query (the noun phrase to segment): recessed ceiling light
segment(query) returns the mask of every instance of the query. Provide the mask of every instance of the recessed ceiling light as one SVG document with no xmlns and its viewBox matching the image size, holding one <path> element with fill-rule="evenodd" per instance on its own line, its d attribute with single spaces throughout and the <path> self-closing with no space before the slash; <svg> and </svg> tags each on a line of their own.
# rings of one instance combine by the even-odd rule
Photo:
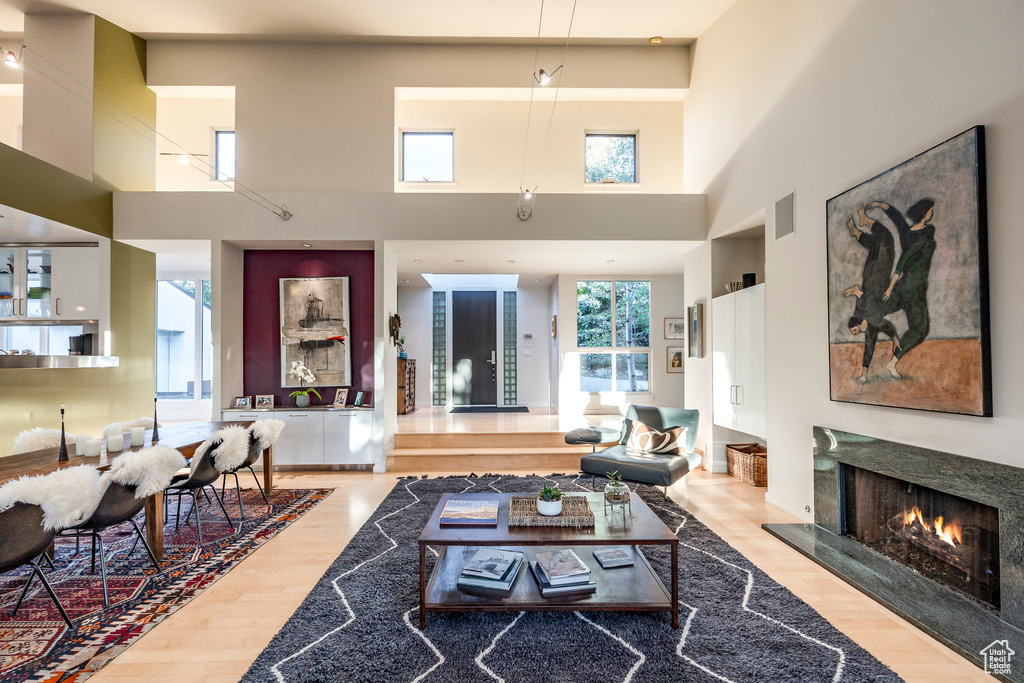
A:
<svg viewBox="0 0 1024 683">
<path fill-rule="evenodd" d="M 507 259 L 506 262 L 508 264 L 514 264 L 516 261 L 513 259 Z"/>
<path fill-rule="evenodd" d="M 409 283 L 412 281 L 409 279 L 404 279 L 403 282 L 405 283 Z"/>
<path fill-rule="evenodd" d="M 606 261 L 606 263 L 611 264 L 615 263 L 615 261 L 614 259 L 610 259 Z"/>
<path fill-rule="evenodd" d="M 454 262 L 457 263 L 465 263 L 465 260 L 463 259 L 455 259 Z"/>
<path fill-rule="evenodd" d="M 534 279 L 533 282 L 535 283 L 539 283 L 540 281 L 540 279 Z"/>
<path fill-rule="evenodd" d="M 654 36 L 649 39 L 650 45 L 654 46 L 658 46 L 662 44 L 662 37 L 658 36 Z"/>
<path fill-rule="evenodd" d="M 311 248 L 313 245 L 310 243 L 303 243 L 300 245 L 306 248 Z"/>
<path fill-rule="evenodd" d="M 414 259 L 414 263 L 423 263 L 423 260 L 421 259 Z"/>
</svg>

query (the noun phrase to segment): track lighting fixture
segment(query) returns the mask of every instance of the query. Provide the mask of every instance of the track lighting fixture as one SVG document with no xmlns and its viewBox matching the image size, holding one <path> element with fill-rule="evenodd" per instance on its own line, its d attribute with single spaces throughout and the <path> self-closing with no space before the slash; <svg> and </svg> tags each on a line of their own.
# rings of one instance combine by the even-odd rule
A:
<svg viewBox="0 0 1024 683">
<path fill-rule="evenodd" d="M 555 70 L 548 74 L 544 69 L 540 69 L 537 73 L 534 74 L 534 78 L 535 82 L 542 86 L 547 86 L 550 82 L 552 77 L 554 76 L 563 68 L 564 64 L 560 64 Z"/>
<path fill-rule="evenodd" d="M 3 62 L 8 66 L 14 68 L 19 68 L 21 64 L 24 55 L 25 47 L 26 46 L 22 45 L 17 56 L 13 51 L 11 51 L 0 49 L 0 53 L 3 57 Z"/>
</svg>

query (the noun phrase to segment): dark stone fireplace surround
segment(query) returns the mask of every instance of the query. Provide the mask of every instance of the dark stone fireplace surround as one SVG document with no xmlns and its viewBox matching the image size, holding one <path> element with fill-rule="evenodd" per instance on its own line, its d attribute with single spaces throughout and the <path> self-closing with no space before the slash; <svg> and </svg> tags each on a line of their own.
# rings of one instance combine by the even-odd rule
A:
<svg viewBox="0 0 1024 683">
<path fill-rule="evenodd" d="M 1009 640 L 1009 647 L 1019 653 L 1011 675 L 1003 680 L 1024 681 L 1024 478 L 1024 469 L 820 427 L 814 427 L 814 476 L 815 524 L 765 524 L 766 530 L 981 666 L 981 650 L 996 640 Z M 939 584 L 839 533 L 843 523 L 844 465 L 861 468 L 995 507 L 999 512 L 999 544 L 1001 587 L 1000 611 L 994 610 Z"/>
</svg>

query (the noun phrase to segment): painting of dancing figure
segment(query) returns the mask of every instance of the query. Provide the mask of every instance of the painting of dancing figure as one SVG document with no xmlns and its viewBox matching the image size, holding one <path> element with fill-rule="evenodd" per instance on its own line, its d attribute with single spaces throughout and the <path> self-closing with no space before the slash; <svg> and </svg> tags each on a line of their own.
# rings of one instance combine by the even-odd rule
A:
<svg viewBox="0 0 1024 683">
<path fill-rule="evenodd" d="M 351 384 L 351 355 L 348 341 L 349 295 L 349 277 L 320 277 L 316 278 L 280 278 L 280 295 L 282 387 L 298 386 L 288 369 L 293 361 L 301 361 L 317 377 L 317 386 L 347 386 Z"/>
<path fill-rule="evenodd" d="M 985 199 L 984 127 L 975 127 L 827 201 L 826 209 L 831 399 L 839 401 L 982 416 L 992 416 Z"/>
</svg>

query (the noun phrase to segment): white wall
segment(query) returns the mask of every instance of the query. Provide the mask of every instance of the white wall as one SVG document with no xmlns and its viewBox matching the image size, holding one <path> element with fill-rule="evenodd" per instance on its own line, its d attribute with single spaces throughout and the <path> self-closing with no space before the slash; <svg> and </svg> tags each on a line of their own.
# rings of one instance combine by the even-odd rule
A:
<svg viewBox="0 0 1024 683">
<path fill-rule="evenodd" d="M 559 351 L 560 335 L 554 338 L 551 337 L 551 320 L 544 336 L 548 341 L 549 371 L 549 407 L 557 409 L 559 402 L 560 368 L 560 356 Z M 559 313 L 559 285 L 560 277 L 556 277 L 554 282 L 548 292 L 551 316 L 557 321 Z"/>
<path fill-rule="evenodd" d="M 525 177 L 523 163 L 529 107 L 529 101 L 430 101 L 398 99 L 395 108 L 396 189 L 430 190 L 431 186 L 425 183 L 401 183 L 401 132 L 411 130 L 454 129 L 454 187 L 444 183 L 445 190 L 463 192 L 506 192 L 522 186 L 553 193 L 582 192 L 586 190 L 655 193 L 681 192 L 683 181 L 683 157 L 682 102 L 652 102 L 560 101 L 555 108 L 550 135 L 546 135 L 551 109 L 551 102 L 534 102 L 532 114 Z M 584 183 L 584 148 L 586 132 L 604 132 L 637 133 L 637 184 L 596 185 Z"/>
<path fill-rule="evenodd" d="M 23 107 L 23 99 L 20 86 L 3 86 L 5 90 L 0 90 L 0 143 L 4 144 L 17 149 L 21 149 L 21 135 Z M 11 92 L 5 89 L 11 87 Z"/>
<path fill-rule="evenodd" d="M 685 190 L 708 193 L 710 235 L 715 237 L 758 210 L 767 208 L 767 382 L 770 501 L 809 520 L 803 506 L 812 504 L 811 427 L 820 425 L 1023 467 L 1024 455 L 1005 445 L 1017 441 L 1024 423 L 1024 365 L 1018 350 L 1024 327 L 1019 305 L 1019 262 L 1024 240 L 1015 217 L 1016 197 L 1024 181 L 1024 71 L 1017 67 L 1024 62 L 1024 4 L 1002 0 L 965 3 L 954 0 L 840 0 L 823 4 L 814 0 L 740 1 L 696 42 L 691 89 L 686 100 Z M 976 124 L 985 124 L 987 139 L 989 267 L 995 417 L 989 419 L 829 402 L 824 206 L 827 199 Z M 774 241 L 773 202 L 795 191 L 795 234 Z M 699 387 L 688 382 L 688 400 L 705 412 L 712 405 L 706 360 L 687 362 L 688 375 L 702 377 Z M 703 269 L 710 256 L 701 248 L 686 257 L 687 280 L 706 281 Z M 707 295 L 687 286 L 687 304 Z"/>
<path fill-rule="evenodd" d="M 236 130 L 239 149 L 237 179 L 256 190 L 317 192 L 392 192 L 394 188 L 395 87 L 529 87 L 534 69 L 534 46 L 520 45 L 296 44 L 188 42 L 148 40 L 147 82 L 152 86 L 236 86 Z M 562 86 L 577 88 L 686 88 L 688 84 L 689 47 L 574 47 L 569 50 Z M 561 49 L 554 45 L 541 50 L 542 64 L 561 60 Z M 515 192 L 518 182 L 502 191 Z M 517 167 L 521 154 L 513 162 Z"/>
<path fill-rule="evenodd" d="M 214 129 L 233 129 L 235 124 L 234 100 L 225 98 L 186 98 L 157 95 L 156 127 L 163 137 L 157 138 L 155 163 L 156 177 L 156 190 L 161 191 L 229 191 L 231 186 L 213 180 L 214 150 Z M 192 154 L 204 156 L 191 159 L 187 165 L 181 164 L 180 157 L 160 155 L 161 152 L 179 153 L 183 148 Z"/>
<path fill-rule="evenodd" d="M 409 357 L 416 360 L 416 405 L 421 406 L 430 406 L 432 402 L 432 385 L 433 331 L 432 322 L 433 290 L 421 287 L 399 287 L 397 300 L 398 312 L 402 320 L 401 334 L 406 339 L 405 349 Z M 397 353 L 397 349 L 391 348 Z"/>
<path fill-rule="evenodd" d="M 582 415 L 586 411 L 603 410 L 610 411 L 633 403 L 671 407 L 687 407 L 685 392 L 685 373 L 670 373 L 666 371 L 668 346 L 684 346 L 684 340 L 664 340 L 664 317 L 686 317 L 683 275 L 646 275 L 633 273 L 610 276 L 617 280 L 649 280 L 651 284 L 651 353 L 649 361 L 650 394 L 603 394 L 599 399 L 579 390 L 579 353 L 588 351 L 577 346 L 576 304 L 577 298 L 577 280 L 609 280 L 609 275 L 563 275 L 558 278 L 558 348 L 559 360 L 558 383 L 558 411 L 560 415 Z"/>
<path fill-rule="evenodd" d="M 93 177 L 93 103 L 95 16 L 82 14 L 26 14 L 24 42 L 32 49 L 25 52 L 24 85 L 24 130 L 23 151 L 51 164 L 91 181 Z"/>
</svg>

